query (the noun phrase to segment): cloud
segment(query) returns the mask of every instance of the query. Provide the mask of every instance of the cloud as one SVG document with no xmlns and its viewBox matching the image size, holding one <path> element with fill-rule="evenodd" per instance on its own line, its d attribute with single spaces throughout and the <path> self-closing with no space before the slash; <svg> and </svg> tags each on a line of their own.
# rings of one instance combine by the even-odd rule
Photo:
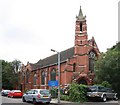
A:
<svg viewBox="0 0 120 105">
<path fill-rule="evenodd" d="M 33 42 L 34 39 L 33 38 L 34 34 L 28 29 L 27 29 L 24 27 L 15 26 L 8 24 L 9 25 L 5 25 L 5 27 L 2 27 L 0 24 L 0 43 L 4 46 L 8 46 L 12 45 L 10 46 L 17 45 L 22 45 L 22 46 L 26 44 L 27 45 L 28 43 L 28 45 Z"/>
<path fill-rule="evenodd" d="M 32 34 L 28 31 L 24 29 L 16 27 L 12 27 L 12 28 L 7 29 L 5 33 L 5 38 L 9 40 L 15 42 L 13 41 L 17 42 L 15 41 L 19 42 L 23 41 L 21 42 L 26 41 L 30 39 Z"/>
</svg>

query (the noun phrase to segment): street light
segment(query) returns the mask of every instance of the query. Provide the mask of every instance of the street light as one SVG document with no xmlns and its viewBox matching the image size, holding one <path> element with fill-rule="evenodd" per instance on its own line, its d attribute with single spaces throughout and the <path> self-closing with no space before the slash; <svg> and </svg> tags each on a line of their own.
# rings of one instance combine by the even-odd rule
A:
<svg viewBox="0 0 120 105">
<path fill-rule="evenodd" d="M 55 50 L 51 49 L 51 51 L 56 52 L 57 52 L 58 56 L 58 103 L 60 103 L 60 52 L 59 52 Z"/>
</svg>

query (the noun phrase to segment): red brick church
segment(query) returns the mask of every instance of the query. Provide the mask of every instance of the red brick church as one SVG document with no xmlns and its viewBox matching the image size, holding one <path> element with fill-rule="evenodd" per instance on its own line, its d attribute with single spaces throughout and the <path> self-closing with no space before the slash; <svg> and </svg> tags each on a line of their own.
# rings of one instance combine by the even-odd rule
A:
<svg viewBox="0 0 120 105">
<path fill-rule="evenodd" d="M 60 52 L 60 84 L 61 88 L 66 86 L 72 83 L 73 81 L 79 84 L 81 84 L 92 85 L 94 81 L 93 82 L 95 74 L 94 73 L 94 63 L 97 59 L 100 53 L 96 43 L 93 36 L 90 40 L 88 40 L 87 27 L 86 20 L 86 16 L 83 16 L 82 10 L 80 6 L 80 8 L 78 16 L 76 16 L 75 33 L 74 46 L 65 50 Z M 20 84 L 22 91 L 33 88 L 49 88 L 48 83 L 49 80 L 55 81 L 53 80 L 58 80 L 58 59 L 57 54 L 54 55 L 50 56 L 43 59 L 40 59 L 37 63 L 33 64 L 28 62 L 27 65 L 23 65 L 22 68 L 20 72 Z"/>
</svg>

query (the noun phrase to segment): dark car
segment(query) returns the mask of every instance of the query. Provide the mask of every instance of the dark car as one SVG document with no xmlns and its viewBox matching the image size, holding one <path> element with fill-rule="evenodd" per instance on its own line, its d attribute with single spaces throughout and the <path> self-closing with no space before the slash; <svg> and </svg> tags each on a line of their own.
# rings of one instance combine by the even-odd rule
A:
<svg viewBox="0 0 120 105">
<path fill-rule="evenodd" d="M 1 92 L 1 96 L 7 96 L 9 94 L 10 90 L 2 90 Z"/>
<path fill-rule="evenodd" d="M 108 99 L 113 99 L 118 100 L 118 98 L 117 93 L 116 93 L 110 88 L 106 88 L 102 86 L 89 86 L 87 89 L 87 94 L 88 98 L 98 98 L 103 100 L 101 101 L 105 101 L 104 102 Z"/>
</svg>

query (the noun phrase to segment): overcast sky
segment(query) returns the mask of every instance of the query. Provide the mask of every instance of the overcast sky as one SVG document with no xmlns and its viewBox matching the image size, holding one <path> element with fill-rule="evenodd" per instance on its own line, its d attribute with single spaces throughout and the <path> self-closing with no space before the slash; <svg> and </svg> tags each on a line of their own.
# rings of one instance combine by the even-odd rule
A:
<svg viewBox="0 0 120 105">
<path fill-rule="evenodd" d="M 120 0 L 0 0 L 0 59 L 2 59 L 8 61 L 12 61 L 16 59 L 22 61 L 25 65 L 28 61 L 32 63 L 36 63 L 39 59 L 42 59 L 56 53 L 50 51 L 50 49 L 54 49 L 58 51 L 62 51 L 74 46 L 75 30 L 75 26 L 76 16 L 79 12 L 80 6 L 82 7 L 83 15 L 86 15 L 87 25 L 88 34 L 88 38 L 91 39 L 93 35 L 95 39 L 100 51 L 102 52 L 106 52 L 107 48 L 109 48 L 116 44 L 118 40 L 118 1 Z"/>
</svg>

